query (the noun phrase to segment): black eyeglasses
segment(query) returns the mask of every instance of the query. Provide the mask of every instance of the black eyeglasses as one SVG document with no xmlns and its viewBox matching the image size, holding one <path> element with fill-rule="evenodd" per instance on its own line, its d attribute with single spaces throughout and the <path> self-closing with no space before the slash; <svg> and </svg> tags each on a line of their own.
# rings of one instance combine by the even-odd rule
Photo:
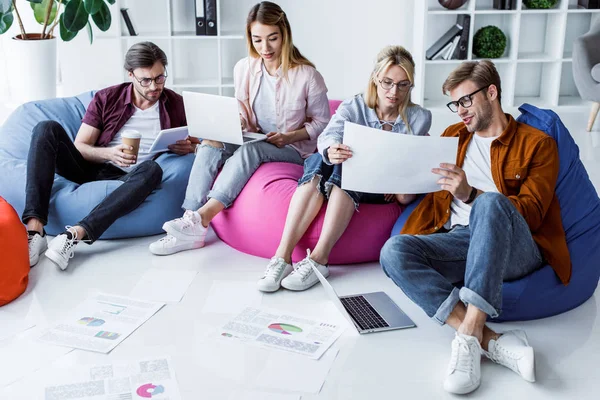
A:
<svg viewBox="0 0 600 400">
<path fill-rule="evenodd" d="M 379 82 L 381 86 L 384 90 L 390 90 L 395 86 L 397 87 L 399 91 L 404 92 L 408 91 L 412 86 L 413 86 L 411 82 L 407 80 L 398 82 L 399 83 L 395 83 L 390 79 L 381 79 L 383 80 L 379 80 Z"/>
<path fill-rule="evenodd" d="M 131 72 L 134 77 L 142 87 L 149 87 L 154 81 L 156 85 L 162 85 L 166 82 L 167 76 L 166 71 L 165 69 L 165 73 L 157 76 L 158 77 L 152 78 L 146 78 L 138 79 L 132 71 Z"/>
<path fill-rule="evenodd" d="M 481 91 L 488 88 L 491 85 L 488 85 L 481 88 L 470 94 L 464 96 L 460 98 L 456 101 L 452 101 L 448 103 L 447 102 L 447 106 L 452 112 L 457 113 L 459 105 L 463 107 L 464 108 L 469 108 L 472 104 L 472 96 Z"/>
</svg>

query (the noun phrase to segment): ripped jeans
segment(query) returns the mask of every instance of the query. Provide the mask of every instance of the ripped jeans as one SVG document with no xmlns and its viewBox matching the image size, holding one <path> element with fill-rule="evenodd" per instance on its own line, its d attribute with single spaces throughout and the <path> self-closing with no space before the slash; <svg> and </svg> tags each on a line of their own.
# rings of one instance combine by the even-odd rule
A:
<svg viewBox="0 0 600 400">
<path fill-rule="evenodd" d="M 321 154 L 315 153 L 307 158 L 304 163 L 304 170 L 303 175 L 298 182 L 298 187 L 311 181 L 317 176 L 321 178 L 317 188 L 319 192 L 325 196 L 325 198 L 329 198 L 333 185 L 338 186 L 341 190 L 341 180 L 342 164 L 329 165 L 324 162 Z M 375 194 L 352 191 L 342 189 L 353 201 L 356 211 L 360 203 L 381 204 L 389 203 L 385 199 L 383 194 Z"/>
</svg>

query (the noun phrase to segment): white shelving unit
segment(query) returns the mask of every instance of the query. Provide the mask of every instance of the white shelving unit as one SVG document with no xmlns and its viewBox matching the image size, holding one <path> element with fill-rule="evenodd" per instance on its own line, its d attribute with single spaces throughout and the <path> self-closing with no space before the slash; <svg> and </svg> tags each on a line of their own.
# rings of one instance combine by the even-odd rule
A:
<svg viewBox="0 0 600 400">
<path fill-rule="evenodd" d="M 469 0 L 461 9 L 449 10 L 442 7 L 437 0 L 425 0 L 415 3 L 415 20 L 424 22 L 416 24 L 414 54 L 417 67 L 414 100 L 428 108 L 444 108 L 449 99 L 443 95 L 441 87 L 448 74 L 464 60 L 426 60 L 425 51 L 454 24 L 458 14 L 468 14 L 471 18 L 468 60 L 478 59 L 472 54 L 473 36 L 483 26 L 494 25 L 501 29 L 507 37 L 507 49 L 501 58 L 493 59 L 502 79 L 502 105 L 509 107 L 517 107 L 526 102 L 542 107 L 552 108 L 563 107 L 588 107 L 587 103 L 580 98 L 574 83 L 572 73 L 572 44 L 575 39 L 589 30 L 592 20 L 600 17 L 600 10 L 578 9 L 577 0 L 559 0 L 555 8 L 546 10 L 528 10 L 521 0 L 516 0 L 514 10 L 496 10 L 492 8 L 493 0 Z"/>
<path fill-rule="evenodd" d="M 233 69 L 236 62 L 247 55 L 244 32 L 246 15 L 248 10 L 235 6 L 235 0 L 217 0 L 217 36 L 196 36 L 195 31 L 195 0 L 118 0 L 111 8 L 113 23 L 109 31 L 96 35 L 96 40 L 113 41 L 120 48 L 121 64 L 128 48 L 137 42 L 152 41 L 164 50 L 169 60 L 167 82 L 166 86 L 180 93 L 185 90 L 230 96 L 234 96 Z M 138 35 L 131 37 L 119 11 L 126 7 Z"/>
</svg>

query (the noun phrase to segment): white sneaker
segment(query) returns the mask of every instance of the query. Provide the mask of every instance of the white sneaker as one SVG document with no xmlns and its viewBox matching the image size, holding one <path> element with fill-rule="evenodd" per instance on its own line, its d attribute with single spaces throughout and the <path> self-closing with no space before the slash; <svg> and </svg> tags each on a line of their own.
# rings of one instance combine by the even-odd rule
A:
<svg viewBox="0 0 600 400">
<path fill-rule="evenodd" d="M 329 275 L 329 269 L 327 265 L 320 264 L 310 258 L 310 250 L 307 250 L 307 256 L 294 267 L 294 271 L 281 282 L 281 286 L 289 290 L 300 291 L 308 289 L 319 282 L 318 278 L 314 273 L 311 267 L 313 264 L 326 279 Z"/>
<path fill-rule="evenodd" d="M 450 393 L 459 394 L 464 394 L 472 392 L 479 387 L 481 378 L 480 364 L 482 351 L 480 343 L 476 337 L 457 333 L 452 343 L 452 351 L 450 363 L 448 369 L 448 375 L 444 382 L 444 389 Z"/>
<path fill-rule="evenodd" d="M 164 223 L 162 228 L 169 234 L 175 237 L 181 241 L 185 241 L 202 242 L 202 246 L 204 245 L 205 237 L 208 229 L 202 225 L 200 216 L 197 212 L 186 210 L 183 217 L 174 219 Z"/>
<path fill-rule="evenodd" d="M 149 247 L 150 252 L 156 255 L 168 255 L 180 252 L 182 251 L 200 248 L 204 246 L 204 242 L 186 241 L 180 240 L 169 234 L 160 239 L 150 244 Z"/>
<path fill-rule="evenodd" d="M 48 248 L 45 253 L 46 257 L 52 261 L 62 270 L 66 270 L 69 262 L 74 255 L 74 248 L 78 243 L 76 231 L 69 229 L 72 227 L 68 226 L 66 228 L 72 235 L 70 239 L 66 233 L 61 234 L 57 236 L 48 244 Z"/>
<path fill-rule="evenodd" d="M 528 343 L 527 337 L 524 331 L 520 330 L 514 330 L 503 333 L 498 340 L 490 340 L 488 347 L 489 352 L 483 352 L 489 359 L 514 371 L 527 381 L 531 382 L 535 382 L 535 371 L 534 352 L 532 347 Z"/>
<path fill-rule="evenodd" d="M 280 257 L 273 257 L 268 264 L 263 277 L 257 281 L 258 290 L 265 292 L 273 292 L 278 290 L 281 285 L 281 281 L 293 271 L 293 266 Z"/>
<path fill-rule="evenodd" d="M 28 241 L 29 257 L 30 267 L 35 266 L 38 262 L 41 254 L 46 250 L 48 246 L 46 237 L 37 232 L 33 233 L 33 235 L 31 231 L 28 232 Z"/>
</svg>

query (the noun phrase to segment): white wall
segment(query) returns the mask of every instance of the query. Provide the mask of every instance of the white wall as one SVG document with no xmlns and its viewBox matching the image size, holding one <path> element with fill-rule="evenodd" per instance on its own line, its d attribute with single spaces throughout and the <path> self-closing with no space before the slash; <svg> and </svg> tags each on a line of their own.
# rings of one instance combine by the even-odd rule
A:
<svg viewBox="0 0 600 400">
<path fill-rule="evenodd" d="M 377 52 L 384 46 L 390 44 L 400 44 L 412 51 L 413 37 L 413 20 L 414 0 L 276 0 L 286 13 L 292 27 L 294 42 L 301 52 L 315 64 L 324 77 L 329 89 L 329 97 L 333 99 L 343 99 L 362 91 L 365 86 Z M 122 78 L 121 53 L 127 49 L 111 40 L 97 40 L 91 46 L 84 30 L 71 42 L 65 43 L 59 42 L 59 59 L 61 80 L 60 95 L 74 95 L 86 90 L 95 89 L 119 82 Z M 247 12 L 257 0 L 221 0 L 221 20 L 240 21 L 237 30 L 242 31 Z M 32 13 L 28 3 L 23 0 L 17 0 L 23 17 L 27 17 L 26 26 L 41 31 L 32 20 Z M 128 0 L 127 7 L 143 6 L 143 0 Z M 0 96 L 6 96 L 4 82 L 0 82 Z M 115 19 L 119 16 L 116 4 L 111 8 Z M 4 76 L 4 63 L 0 61 L 0 76 Z M 0 41 L 9 40 L 9 35 L 5 33 Z M 18 32 L 16 20 L 11 31 Z M 193 2 L 193 0 L 171 0 L 178 2 Z M 117 23 L 114 19 L 111 31 L 116 28 Z M 4 55 L 3 50 L 0 46 L 0 54 Z"/>
</svg>

